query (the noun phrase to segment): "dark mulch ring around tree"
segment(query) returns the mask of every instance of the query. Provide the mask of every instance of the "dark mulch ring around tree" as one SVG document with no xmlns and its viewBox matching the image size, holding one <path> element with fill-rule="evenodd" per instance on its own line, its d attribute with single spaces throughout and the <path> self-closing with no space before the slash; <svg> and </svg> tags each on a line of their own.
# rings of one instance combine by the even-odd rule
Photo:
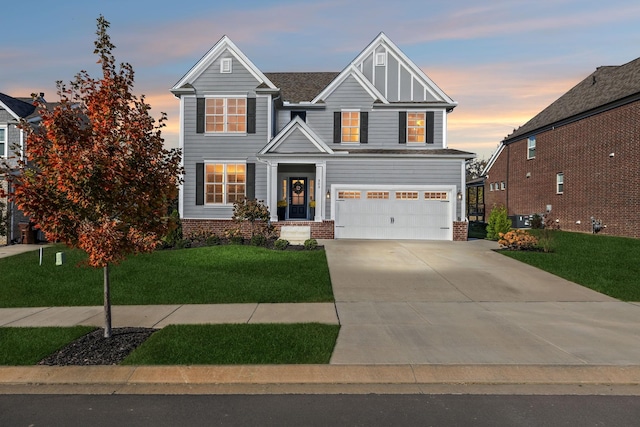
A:
<svg viewBox="0 0 640 427">
<path fill-rule="evenodd" d="M 98 329 L 76 340 L 60 350 L 40 361 L 37 365 L 59 366 L 82 365 L 86 366 L 93 365 L 116 365 L 123 361 L 128 355 L 152 335 L 158 329 L 133 327 L 126 328 L 113 328 L 111 338 L 104 338 L 104 329 Z"/>
</svg>

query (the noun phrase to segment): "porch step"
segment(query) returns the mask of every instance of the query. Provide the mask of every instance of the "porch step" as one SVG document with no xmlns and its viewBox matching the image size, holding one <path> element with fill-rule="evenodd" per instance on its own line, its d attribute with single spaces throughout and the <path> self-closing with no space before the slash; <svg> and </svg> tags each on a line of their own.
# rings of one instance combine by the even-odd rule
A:
<svg viewBox="0 0 640 427">
<path fill-rule="evenodd" d="M 310 239 L 311 231 L 311 226 L 282 226 L 281 229 L 280 238 L 289 241 L 290 244 L 297 245 L 302 245 L 308 239 Z"/>
</svg>

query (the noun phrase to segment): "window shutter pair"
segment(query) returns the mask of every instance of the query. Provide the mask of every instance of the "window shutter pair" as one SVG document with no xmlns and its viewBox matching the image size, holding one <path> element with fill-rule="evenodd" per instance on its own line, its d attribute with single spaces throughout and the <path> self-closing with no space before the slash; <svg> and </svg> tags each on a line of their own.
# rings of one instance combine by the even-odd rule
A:
<svg viewBox="0 0 640 427">
<path fill-rule="evenodd" d="M 248 134 L 256 134 L 256 98 L 247 98 L 246 127 Z M 205 133 L 205 98 L 196 98 L 196 133 Z"/>
<path fill-rule="evenodd" d="M 334 114 L 333 143 L 341 143 L 342 137 L 342 113 L 337 110 Z M 360 112 L 360 143 L 363 144 L 368 143 L 368 112 Z"/>
<path fill-rule="evenodd" d="M 401 144 L 406 144 L 407 140 L 407 112 L 399 112 L 399 127 L 398 142 Z M 434 144 L 434 112 L 426 112 L 426 144 Z"/>
<path fill-rule="evenodd" d="M 204 174 L 204 163 L 196 163 L 196 205 L 204 205 L 204 200 L 205 192 L 204 183 L 205 179 Z M 255 163 L 246 163 L 246 184 L 245 191 L 247 199 L 251 200 L 255 199 Z"/>
</svg>

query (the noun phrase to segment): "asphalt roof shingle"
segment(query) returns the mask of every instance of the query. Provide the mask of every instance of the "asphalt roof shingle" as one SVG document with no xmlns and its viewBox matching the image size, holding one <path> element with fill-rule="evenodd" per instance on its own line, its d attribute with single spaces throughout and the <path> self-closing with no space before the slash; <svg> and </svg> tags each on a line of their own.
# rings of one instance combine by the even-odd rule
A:
<svg viewBox="0 0 640 427">
<path fill-rule="evenodd" d="M 14 98 L 3 93 L 0 93 L 0 101 L 10 109 L 17 115 L 21 118 L 26 118 L 34 112 L 36 108 L 33 104 Z"/>
<path fill-rule="evenodd" d="M 618 66 L 600 66 L 591 74 L 522 126 L 516 130 L 505 139 L 506 142 L 512 141 L 516 138 L 553 124 L 590 111 L 633 95 L 640 94 L 640 57 L 628 63 Z"/>
<path fill-rule="evenodd" d="M 280 72 L 276 73 L 265 73 L 265 76 L 277 87 L 281 89 L 282 100 L 291 103 L 309 102 L 313 99 L 335 79 L 339 74 L 339 72 Z"/>
</svg>

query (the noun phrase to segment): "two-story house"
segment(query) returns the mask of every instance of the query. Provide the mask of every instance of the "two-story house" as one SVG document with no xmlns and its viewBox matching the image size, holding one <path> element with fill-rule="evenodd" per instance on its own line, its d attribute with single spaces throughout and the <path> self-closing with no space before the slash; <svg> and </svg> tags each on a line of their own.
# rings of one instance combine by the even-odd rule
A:
<svg viewBox="0 0 640 427">
<path fill-rule="evenodd" d="M 30 98 L 15 98 L 0 92 L 0 163 L 7 162 L 10 167 L 16 167 L 18 159 L 24 159 L 24 152 L 25 136 L 23 131 L 17 127 L 22 118 L 30 122 L 36 122 L 40 119 Z M 0 246 L 15 241 L 21 240 L 21 233 L 19 227 L 21 222 L 28 221 L 16 207 L 6 198 L 1 198 L 0 202 L 4 207 L 4 212 L 0 212 L 0 220 L 6 220 L 7 235 L 0 235 Z M 0 174 L 0 188 L 8 192 L 8 184 L 4 177 Z"/>
<path fill-rule="evenodd" d="M 228 37 L 223 37 L 170 90 L 180 101 L 180 139 L 185 173 L 179 203 L 184 231 L 203 229 L 219 234 L 230 225 L 234 201 L 244 197 L 262 199 L 270 209 L 272 222 L 276 227 L 296 225 L 310 227 L 311 237 L 322 238 L 466 240 L 467 231 L 464 212 L 465 162 L 475 154 L 448 148 L 447 117 L 457 104 L 446 94 L 382 32 L 352 61 L 340 72 L 291 72 L 265 73 L 258 69 Z"/>
</svg>

